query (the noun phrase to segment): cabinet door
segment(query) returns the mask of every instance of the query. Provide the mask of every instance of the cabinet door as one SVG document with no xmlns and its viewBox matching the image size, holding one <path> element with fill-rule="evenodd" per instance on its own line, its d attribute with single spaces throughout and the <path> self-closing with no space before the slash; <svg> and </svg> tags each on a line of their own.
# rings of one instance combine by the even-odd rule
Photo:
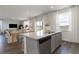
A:
<svg viewBox="0 0 79 59">
<path fill-rule="evenodd" d="M 57 48 L 59 46 L 59 42 L 57 32 L 55 35 L 55 47 Z"/>
<path fill-rule="evenodd" d="M 56 33 L 55 35 L 56 45 L 56 49 L 60 44 L 61 46 L 61 40 L 62 42 L 61 37 L 62 39 L 61 32 L 58 33 Z"/>
<path fill-rule="evenodd" d="M 63 44 L 62 43 L 62 33 L 61 32 L 59 33 L 58 34 L 59 45 Z"/>
<path fill-rule="evenodd" d="M 55 35 L 53 35 L 51 39 L 51 52 L 53 52 L 54 51 L 56 47 L 55 46 Z"/>
</svg>

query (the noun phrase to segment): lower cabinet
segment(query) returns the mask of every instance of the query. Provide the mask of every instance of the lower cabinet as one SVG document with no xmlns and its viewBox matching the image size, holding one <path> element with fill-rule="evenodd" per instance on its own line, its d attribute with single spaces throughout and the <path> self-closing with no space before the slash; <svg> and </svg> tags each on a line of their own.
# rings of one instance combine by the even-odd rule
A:
<svg viewBox="0 0 79 59">
<path fill-rule="evenodd" d="M 54 34 L 51 39 L 51 51 L 52 53 L 55 49 L 56 47 L 55 44 L 56 46 L 55 36 Z"/>
<path fill-rule="evenodd" d="M 51 42 L 51 52 L 53 52 L 58 46 L 62 44 L 62 36 L 61 32 L 59 32 L 57 33 L 52 35 Z"/>
</svg>

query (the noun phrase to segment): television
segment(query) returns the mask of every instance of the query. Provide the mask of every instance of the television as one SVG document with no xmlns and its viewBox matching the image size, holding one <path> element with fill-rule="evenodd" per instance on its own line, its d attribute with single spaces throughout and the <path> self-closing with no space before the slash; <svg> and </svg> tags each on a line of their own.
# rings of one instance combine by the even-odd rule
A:
<svg viewBox="0 0 79 59">
<path fill-rule="evenodd" d="M 17 28 L 17 24 L 9 24 L 9 28 Z"/>
</svg>

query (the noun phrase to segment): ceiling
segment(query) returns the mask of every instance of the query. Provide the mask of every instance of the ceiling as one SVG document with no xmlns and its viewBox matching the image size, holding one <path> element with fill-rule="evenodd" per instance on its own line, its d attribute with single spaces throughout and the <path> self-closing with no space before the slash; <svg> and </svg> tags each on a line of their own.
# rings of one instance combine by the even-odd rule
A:
<svg viewBox="0 0 79 59">
<path fill-rule="evenodd" d="M 47 12 L 61 9 L 62 9 L 70 6 L 68 5 L 52 5 L 54 8 L 49 8 L 52 6 L 50 5 L 0 5 L 0 19 L 6 18 L 15 19 L 23 20 L 24 19 L 28 19 L 30 17 L 36 16 Z"/>
</svg>

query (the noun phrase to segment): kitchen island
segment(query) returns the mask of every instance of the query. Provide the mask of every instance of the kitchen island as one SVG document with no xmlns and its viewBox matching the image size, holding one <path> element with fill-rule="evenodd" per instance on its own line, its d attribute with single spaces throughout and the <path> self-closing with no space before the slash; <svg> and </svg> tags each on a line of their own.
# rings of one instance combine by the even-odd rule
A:
<svg viewBox="0 0 79 59">
<path fill-rule="evenodd" d="M 57 34 L 58 33 L 61 34 L 61 32 L 46 33 L 42 31 L 37 31 L 37 32 L 22 33 L 20 35 L 24 37 L 24 52 L 25 54 L 51 54 L 52 51 L 52 38 L 53 38 L 53 35 Z M 62 43 L 59 43 L 59 45 Z M 55 47 L 55 48 L 57 48 Z M 56 40 L 56 39 L 55 39 Z M 60 40 L 61 40 L 61 39 Z M 55 42 L 54 42 L 55 43 Z M 55 45 L 55 44 L 54 44 Z"/>
</svg>

